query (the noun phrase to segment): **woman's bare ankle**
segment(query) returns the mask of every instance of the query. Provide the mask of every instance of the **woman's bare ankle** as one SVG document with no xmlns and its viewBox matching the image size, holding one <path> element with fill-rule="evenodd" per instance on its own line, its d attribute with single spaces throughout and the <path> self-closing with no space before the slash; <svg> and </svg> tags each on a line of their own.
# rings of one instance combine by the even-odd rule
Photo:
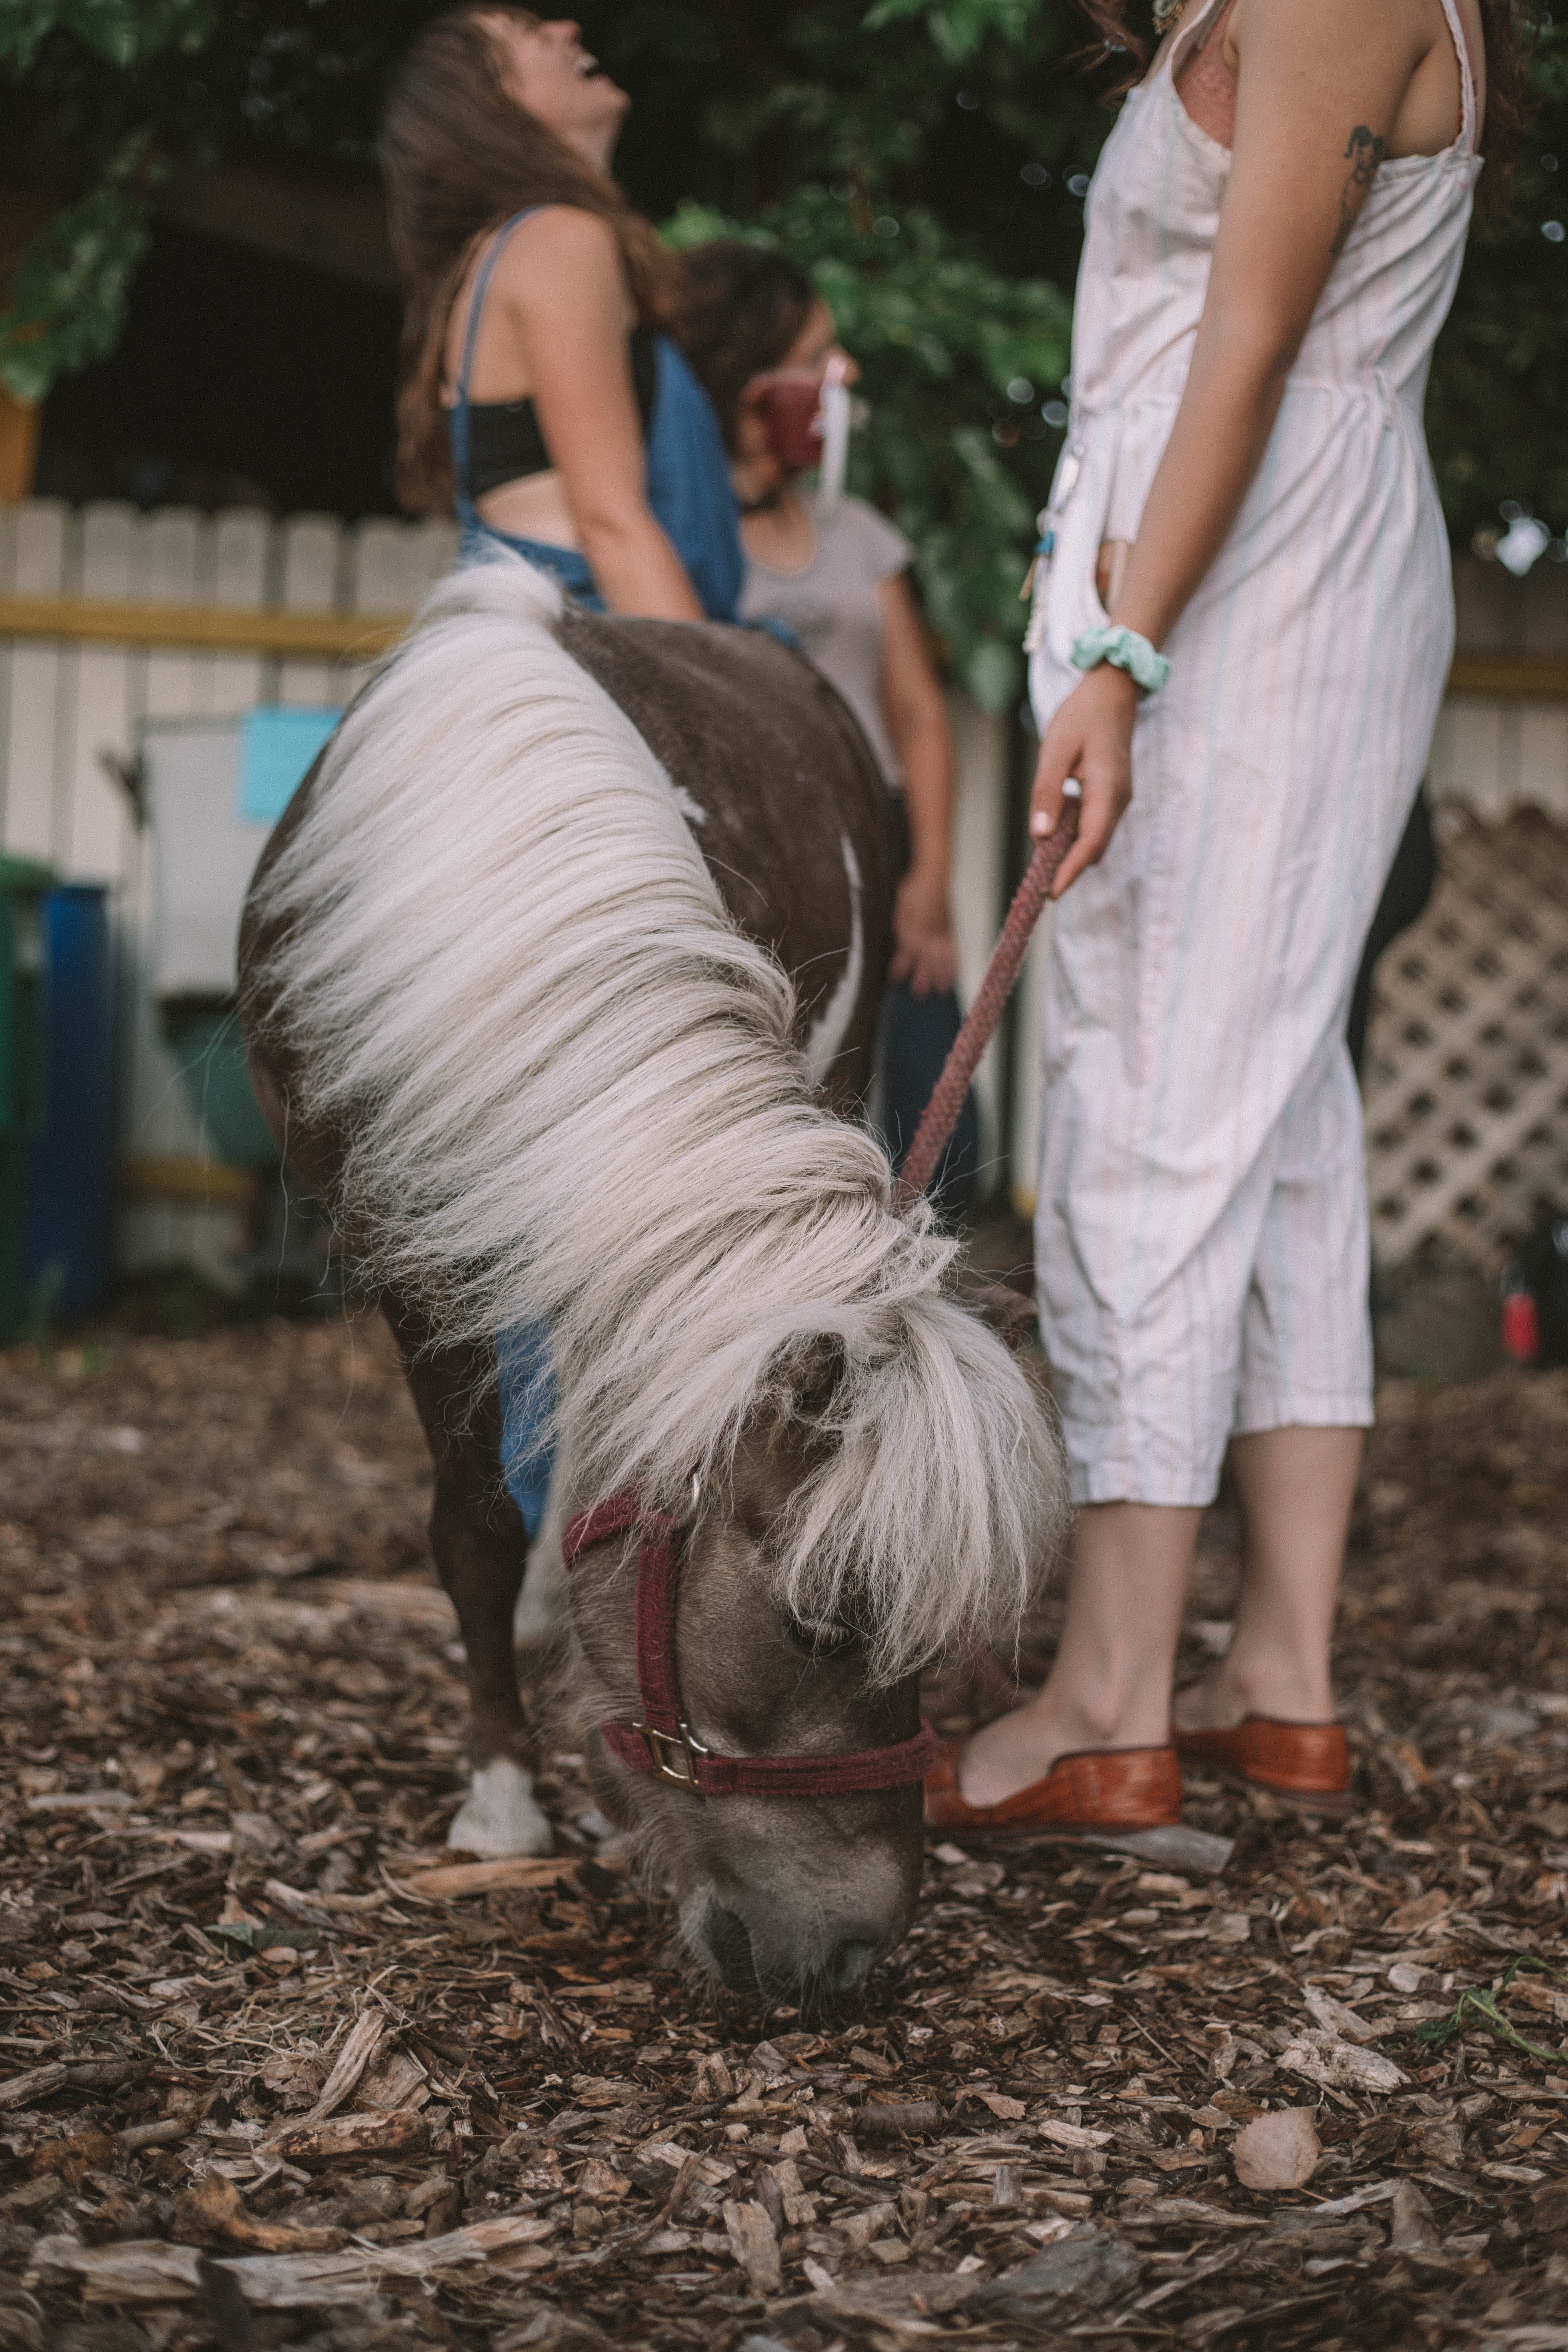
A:
<svg viewBox="0 0 1568 2352">
<path fill-rule="evenodd" d="M 1227 1657 L 1199 1681 L 1184 1687 L 1173 1699 L 1173 1722 L 1182 1731 L 1233 1729 L 1251 1716 L 1289 1722 L 1320 1722 L 1332 1719 L 1336 1709 L 1326 1676 L 1304 1671 L 1296 1661 L 1236 1662 Z"/>
<path fill-rule="evenodd" d="M 1148 1706 L 1092 1709 L 1055 1696 L 1048 1687 L 1038 1698 L 982 1728 L 964 1748 L 960 1775 L 962 1795 L 970 1804 L 995 1804 L 1046 1778 L 1059 1759 L 1068 1754 L 1165 1745 L 1169 1738 L 1168 1718 L 1156 1718 Z"/>
</svg>

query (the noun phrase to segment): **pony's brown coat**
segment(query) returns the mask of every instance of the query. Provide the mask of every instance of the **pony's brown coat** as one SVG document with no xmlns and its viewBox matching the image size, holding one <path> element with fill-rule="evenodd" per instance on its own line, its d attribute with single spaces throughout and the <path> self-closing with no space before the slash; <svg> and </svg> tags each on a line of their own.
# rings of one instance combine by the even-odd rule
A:
<svg viewBox="0 0 1568 2352">
<path fill-rule="evenodd" d="M 626 714 L 667 772 L 704 814 L 691 833 L 738 927 L 773 952 L 795 982 L 802 1010 L 802 1037 L 838 985 L 848 959 L 852 912 L 842 845 L 847 836 L 862 879 L 865 973 L 844 1048 L 826 1083 L 837 1108 L 848 1109 L 865 1094 L 890 944 L 893 848 L 889 796 L 853 716 L 818 671 L 762 633 L 716 626 L 603 618 L 568 606 L 560 631 L 562 646 Z"/>
</svg>

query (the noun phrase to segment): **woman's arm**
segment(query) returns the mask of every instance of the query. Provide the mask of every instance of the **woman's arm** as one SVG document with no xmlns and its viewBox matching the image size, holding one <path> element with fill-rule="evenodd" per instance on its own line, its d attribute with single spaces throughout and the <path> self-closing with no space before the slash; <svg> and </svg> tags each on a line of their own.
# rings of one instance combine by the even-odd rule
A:
<svg viewBox="0 0 1568 2352">
<path fill-rule="evenodd" d="M 889 978 L 907 982 L 916 995 L 945 992 L 954 985 L 955 961 L 948 900 L 953 783 L 952 747 L 943 697 L 928 656 L 920 617 L 905 577 L 895 575 L 880 583 L 877 592 L 882 623 L 879 689 L 883 710 L 903 774 L 911 843 L 911 866 L 899 886 L 894 912 L 895 950 Z"/>
<path fill-rule="evenodd" d="M 1426 0 L 1384 0 L 1370 13 L 1360 0 L 1238 0 L 1232 21 L 1239 65 L 1234 157 L 1215 239 L 1207 294 L 1183 400 L 1151 490 L 1111 619 L 1162 645 L 1222 548 L 1262 460 L 1292 364 L 1327 279 L 1363 204 L 1402 98 L 1433 41 Z M 1079 835 L 1054 885 L 1057 898 L 1101 856 L 1131 795 L 1131 743 L 1139 689 L 1124 673 L 1103 663 L 1068 697 L 1046 731 L 1033 793 L 1031 831 L 1039 838 L 1053 829 L 1067 778 L 1077 776 L 1083 793 Z"/>
<path fill-rule="evenodd" d="M 628 354 L 628 298 L 618 247 L 608 223 L 577 208 L 555 205 L 528 223 L 510 240 L 496 267 L 492 297 L 519 338 L 544 444 L 563 482 L 585 556 L 611 611 L 676 620 L 702 619 L 702 607 L 671 544 L 647 506 L 643 439 Z"/>
</svg>

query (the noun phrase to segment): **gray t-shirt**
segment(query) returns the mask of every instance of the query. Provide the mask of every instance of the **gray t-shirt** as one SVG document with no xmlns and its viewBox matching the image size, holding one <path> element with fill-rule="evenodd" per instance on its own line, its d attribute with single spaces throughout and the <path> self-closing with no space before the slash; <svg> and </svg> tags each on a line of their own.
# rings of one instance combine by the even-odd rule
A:
<svg viewBox="0 0 1568 2352">
<path fill-rule="evenodd" d="M 742 620 L 779 619 L 791 626 L 804 653 L 843 697 L 857 719 L 890 788 L 901 791 L 902 776 L 883 714 L 879 692 L 882 626 L 878 587 L 908 569 L 914 551 L 906 537 L 878 510 L 858 498 L 844 497 L 826 518 L 819 518 L 814 498 L 805 498 L 816 537 L 813 556 L 804 567 L 785 573 L 749 559 L 739 609 Z"/>
</svg>

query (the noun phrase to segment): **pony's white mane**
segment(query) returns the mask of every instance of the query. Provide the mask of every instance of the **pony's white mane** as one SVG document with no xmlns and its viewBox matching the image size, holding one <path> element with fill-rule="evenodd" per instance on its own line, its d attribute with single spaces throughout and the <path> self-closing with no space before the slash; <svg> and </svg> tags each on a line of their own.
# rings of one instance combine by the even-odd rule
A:
<svg viewBox="0 0 1568 2352">
<path fill-rule="evenodd" d="M 998 1339 L 940 1286 L 954 1250 L 922 1213 L 908 1223 L 891 1213 L 889 1164 L 874 1139 L 825 1108 L 793 1038 L 796 999 L 776 961 L 732 925 L 679 809 L 676 789 L 626 717 L 557 642 L 560 593 L 520 560 L 458 572 L 429 596 L 416 630 L 347 714 L 307 818 L 270 873 L 262 911 L 287 925 L 267 979 L 279 1025 L 302 1056 L 306 1111 L 351 1137 L 341 1203 L 378 1278 L 419 1298 L 444 1344 L 479 1343 L 532 1317 L 548 1323 L 559 1387 L 563 1483 L 582 1501 L 637 1482 L 674 1501 L 695 1466 L 723 1463 L 748 1412 L 834 1343 L 842 1369 L 826 1414 L 834 1433 L 777 1538 L 781 1591 L 803 1617 L 831 1618 L 851 1588 L 870 1601 L 880 1671 L 896 1673 L 963 1633 L 1015 1625 L 1064 1511 L 1060 1460 L 1042 1403 Z"/>
</svg>

